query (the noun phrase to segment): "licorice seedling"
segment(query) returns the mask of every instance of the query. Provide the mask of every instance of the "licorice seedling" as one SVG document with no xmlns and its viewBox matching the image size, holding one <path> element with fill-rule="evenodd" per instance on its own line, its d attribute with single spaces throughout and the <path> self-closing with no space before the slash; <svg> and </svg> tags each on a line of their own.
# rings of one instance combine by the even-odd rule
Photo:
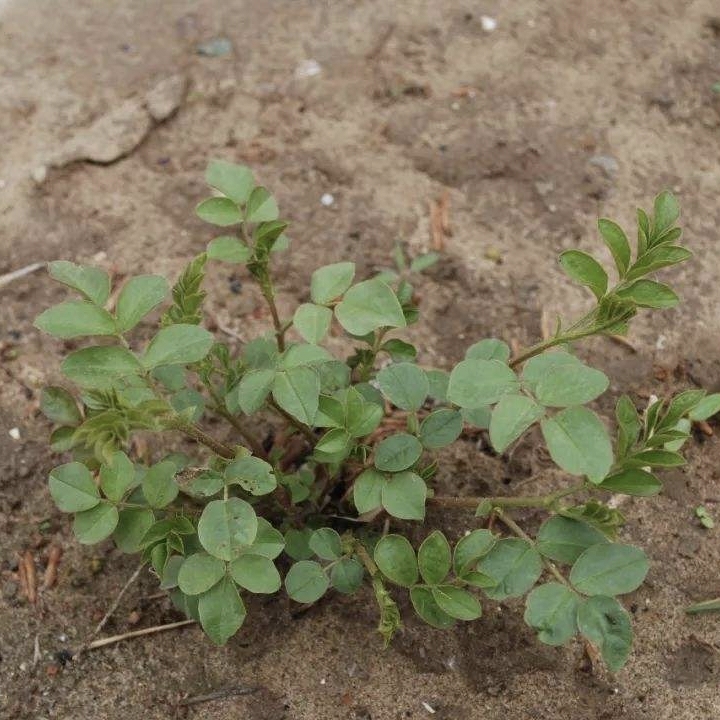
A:
<svg viewBox="0 0 720 720">
<path fill-rule="evenodd" d="M 42 409 L 55 426 L 49 443 L 66 460 L 49 473 L 49 491 L 60 510 L 74 515 L 73 530 L 81 544 L 112 540 L 122 552 L 141 554 L 179 609 L 198 621 L 213 642 L 223 644 L 246 623 L 247 595 L 284 592 L 297 603 L 312 603 L 329 593 L 351 594 L 368 585 L 379 608 L 379 631 L 388 643 L 402 623 L 396 598 L 406 593 L 417 616 L 435 629 L 480 619 L 486 603 L 525 597 L 525 620 L 544 644 L 561 645 L 580 635 L 597 647 L 611 671 L 624 666 L 632 647 L 631 621 L 619 598 L 641 586 L 650 566 L 644 551 L 617 538 L 624 517 L 606 501 L 610 494 L 654 496 L 663 486 L 656 471 L 684 464 L 680 450 L 694 422 L 720 411 L 720 396 L 693 389 L 656 401 L 640 412 L 627 395 L 617 400 L 613 436 L 590 404 L 608 389 L 609 379 L 573 354 L 573 344 L 590 336 L 623 334 L 640 308 L 672 308 L 679 300 L 673 289 L 653 278 L 656 271 L 687 260 L 691 253 L 679 244 L 678 203 L 668 191 L 658 195 L 651 214 L 639 210 L 635 248 L 617 223 L 600 219 L 598 229 L 614 260 L 615 281 L 597 259 L 576 249 L 561 253 L 560 264 L 571 279 L 587 287 L 595 300 L 588 313 L 569 323 L 559 320 L 553 336 L 513 356 L 506 342 L 484 338 L 470 346 L 464 358 L 449 370 L 422 367 L 415 346 L 393 334 L 419 321 L 412 279 L 439 259 L 434 253 L 410 259 L 397 247 L 394 270 L 360 278 L 351 260 L 327 265 L 312 272 L 307 299 L 285 318 L 278 309 L 271 267 L 275 254 L 288 249 L 287 227 L 269 190 L 257 184 L 250 168 L 213 160 L 205 177 L 215 193 L 196 208 L 197 215 L 220 230 L 204 253 L 191 260 L 172 287 L 160 275 L 138 275 L 114 289 L 106 271 L 62 261 L 49 263 L 49 275 L 72 290 L 72 297 L 40 314 L 35 326 L 58 338 L 84 340 L 60 365 L 70 388 L 48 386 L 42 394 Z M 468 427 L 485 431 L 495 452 L 503 453 L 536 426 L 549 455 L 568 481 L 541 496 L 447 497 L 434 494 L 433 477 L 445 457 L 443 448 L 460 441 Z M 272 325 L 236 350 L 204 327 L 205 271 L 209 262 L 245 265 L 266 300 Z M 428 527 L 419 546 L 408 540 L 413 524 L 424 526 L 427 505 L 467 511 L 476 528 L 462 537 L 447 537 L 439 527 Z M 168 430 L 195 441 L 189 455 L 163 451 Z M 149 436 L 154 463 L 131 453 L 136 432 Z M 538 530 L 531 534 L 521 514 L 528 507 L 544 514 Z M 345 333 L 347 354 L 333 354 L 326 338 Z"/>
</svg>

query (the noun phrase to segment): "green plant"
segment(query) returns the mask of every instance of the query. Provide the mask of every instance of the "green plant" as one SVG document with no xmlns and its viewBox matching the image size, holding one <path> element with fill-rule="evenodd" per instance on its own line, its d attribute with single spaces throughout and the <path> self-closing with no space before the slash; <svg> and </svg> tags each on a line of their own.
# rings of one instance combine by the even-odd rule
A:
<svg viewBox="0 0 720 720">
<path fill-rule="evenodd" d="M 411 276 L 438 259 L 431 255 L 409 260 L 396 251 L 397 270 L 358 280 L 352 261 L 317 268 L 310 281 L 310 298 L 285 319 L 278 310 L 270 268 L 274 253 L 289 245 L 275 200 L 247 168 L 216 160 L 208 166 L 207 181 L 218 193 L 198 205 L 197 214 L 212 225 L 234 229 L 215 239 L 183 272 L 148 344 L 133 334 L 142 320 L 165 301 L 171 289 L 163 278 L 147 274 L 126 281 L 110 310 L 111 282 L 104 271 L 60 261 L 49 264 L 50 276 L 81 294 L 40 314 L 37 327 L 59 338 L 100 337 L 101 341 L 68 354 L 61 371 L 79 390 L 78 399 L 63 387 L 47 387 L 42 396 L 42 410 L 56 424 L 51 447 L 74 458 L 50 472 L 49 489 L 60 510 L 75 514 L 74 532 L 81 543 L 95 543 L 111 537 L 121 551 L 143 554 L 178 607 L 199 621 L 214 643 L 224 643 L 244 624 L 246 594 L 284 591 L 298 603 L 316 602 L 330 589 L 351 594 L 368 582 L 379 607 L 379 631 L 388 642 L 401 623 L 396 593 L 407 591 L 414 611 L 432 627 L 442 628 L 481 617 L 481 595 L 496 601 L 526 596 L 525 619 L 543 642 L 559 646 L 579 633 L 597 646 L 611 670 L 624 665 L 631 646 L 631 620 L 616 597 L 637 589 L 649 569 L 644 551 L 616 541 L 624 517 L 603 500 L 610 492 L 650 497 L 662 488 L 653 470 L 683 464 L 679 448 L 689 436 L 690 422 L 718 411 L 719 398 L 694 389 L 653 403 L 640 414 L 627 395 L 616 403 L 617 436 L 614 445 L 601 418 L 586 406 L 608 389 L 608 378 L 573 355 L 569 344 L 589 336 L 622 333 L 639 308 L 668 308 L 679 302 L 672 289 L 646 276 L 691 256 L 679 245 L 678 204 L 669 192 L 657 196 L 652 219 L 639 210 L 637 248 L 634 258 L 624 231 L 610 220 L 599 220 L 599 230 L 615 261 L 619 281 L 613 287 L 600 263 L 580 250 L 565 251 L 559 259 L 568 276 L 591 289 L 596 301 L 590 312 L 567 326 L 559 320 L 554 335 L 512 358 L 508 345 L 497 339 L 479 340 L 450 372 L 418 366 L 415 346 L 390 334 L 418 321 Z M 446 447 L 459 439 L 466 425 L 487 430 L 495 452 L 502 453 L 537 424 L 553 462 L 575 481 L 545 495 L 524 497 L 440 497 L 431 484 Z M 203 277 L 208 260 L 245 264 L 266 299 L 272 321 L 271 333 L 247 342 L 237 355 L 203 327 Z M 416 550 L 402 532 L 423 521 L 427 505 L 470 510 L 479 527 L 452 542 L 437 528 L 429 532 Z M 130 439 L 135 432 L 155 433 L 157 458 L 164 431 L 179 431 L 206 450 L 191 457 L 173 452 L 154 463 L 129 458 Z M 333 327 L 346 333 L 349 356 L 338 358 L 321 345 Z M 219 440 L 207 431 L 206 418 L 213 415 L 229 425 L 230 440 Z M 547 515 L 533 537 L 518 511 L 536 509 Z M 483 526 L 485 518 L 501 523 L 510 535 Z"/>
</svg>

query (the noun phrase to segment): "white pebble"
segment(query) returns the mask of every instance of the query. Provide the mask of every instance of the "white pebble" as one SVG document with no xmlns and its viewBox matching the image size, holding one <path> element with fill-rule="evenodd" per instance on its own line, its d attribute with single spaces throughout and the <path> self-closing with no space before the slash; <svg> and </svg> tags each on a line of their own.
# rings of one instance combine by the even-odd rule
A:
<svg viewBox="0 0 720 720">
<path fill-rule="evenodd" d="M 295 69 L 295 76 L 298 78 L 307 78 L 319 75 L 322 71 L 321 65 L 314 59 L 308 59 L 301 62 Z"/>
<path fill-rule="evenodd" d="M 41 165 L 32 169 L 30 174 L 32 179 L 37 185 L 41 185 L 47 177 L 47 166 Z"/>
<path fill-rule="evenodd" d="M 323 678 L 320 681 L 321 686 L 326 684 L 326 680 L 327 679 Z"/>
<path fill-rule="evenodd" d="M 334 196 L 329 193 L 324 193 L 321 197 L 320 201 L 323 206 L 328 207 L 332 206 L 334 204 L 335 200 Z"/>
<path fill-rule="evenodd" d="M 427 712 L 431 714 L 435 714 L 436 713 L 435 709 L 426 702 L 422 700 L 422 705 Z"/>
<path fill-rule="evenodd" d="M 490 32 L 494 31 L 497 27 L 497 20 L 489 16 L 482 15 L 480 19 L 482 28 L 485 32 Z"/>
<path fill-rule="evenodd" d="M 20 440 L 21 434 L 20 436 L 20 431 L 18 427 L 14 427 L 9 430 L 9 434 L 12 439 L 17 441 Z"/>
</svg>

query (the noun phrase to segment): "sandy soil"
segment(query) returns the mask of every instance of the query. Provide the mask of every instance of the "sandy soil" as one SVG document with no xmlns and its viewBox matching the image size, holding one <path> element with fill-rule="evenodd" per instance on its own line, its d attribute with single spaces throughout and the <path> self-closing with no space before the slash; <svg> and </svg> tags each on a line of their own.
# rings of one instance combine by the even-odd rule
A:
<svg viewBox="0 0 720 720">
<path fill-rule="evenodd" d="M 697 257 L 671 276 L 685 298 L 681 308 L 638 319 L 629 338 L 637 351 L 605 342 L 591 343 L 584 352 L 615 379 L 599 410 L 608 414 L 617 393 L 657 394 L 692 385 L 720 389 L 720 292 L 717 287 L 720 166 L 720 96 L 711 89 L 720 79 L 720 9 L 713 0 L 450 2 L 163 0 L 117 2 L 18 0 L 0 8 L 0 273 L 57 257 L 99 264 L 121 274 L 140 270 L 173 274 L 212 237 L 191 210 L 203 194 L 202 171 L 209 155 L 247 162 L 277 195 L 292 226 L 294 251 L 278 268 L 284 310 L 303 298 L 312 267 L 325 262 L 354 258 L 362 275 L 387 264 L 396 239 L 416 252 L 429 247 L 428 201 L 449 189 L 453 231 L 443 261 L 420 285 L 425 325 L 413 333 L 425 364 L 442 367 L 460 358 L 466 345 L 489 334 L 526 344 L 539 336 L 542 312 L 580 313 L 588 299 L 564 281 L 555 264 L 557 252 L 571 245 L 598 251 L 594 220 L 601 213 L 631 225 L 634 208 L 668 186 L 682 199 L 687 240 Z M 53 508 L 46 490 L 46 473 L 55 461 L 45 446 L 48 427 L 36 408 L 40 386 L 56 378 L 62 344 L 37 335 L 31 319 L 63 293 L 40 272 L 0 289 L 0 716 L 10 718 L 218 718 L 359 719 L 440 718 L 707 719 L 720 717 L 720 626 L 717 617 L 687 618 L 682 610 L 690 601 L 720 595 L 718 531 L 701 530 L 691 511 L 702 500 L 718 515 L 720 449 L 715 437 L 691 443 L 687 470 L 668 474 L 665 493 L 652 501 L 625 501 L 627 539 L 644 545 L 653 561 L 648 582 L 629 599 L 638 639 L 630 664 L 615 677 L 587 670 L 580 646 L 557 649 L 537 645 L 516 604 L 488 605 L 483 620 L 440 634 L 411 620 L 389 650 L 382 652 L 370 597 L 333 598 L 296 617 L 282 600 L 254 606 L 246 629 L 223 649 L 212 648 L 195 627 L 117 645 L 63 666 L 63 651 L 79 646 L 132 572 L 135 563 L 106 545 L 84 549 L 72 540 L 68 520 Z M 529 440 L 508 462 L 479 453 L 469 442 L 454 450 L 439 484 L 455 492 L 510 492 L 536 474 L 548 463 Z M 223 323 L 250 338 L 268 318 L 244 274 L 217 270 L 213 275 L 210 309 Z M 117 161 L 49 167 L 99 118 L 128 110 L 120 139 L 138 135 Z M 110 633 L 178 619 L 144 574 L 107 625 Z M 17 590 L 17 555 L 29 549 L 42 573 L 51 544 L 64 548 L 58 583 L 32 608 Z M 177 75 L 187 84 L 174 115 L 161 122 L 149 119 L 141 102 L 157 83 Z M 237 685 L 254 686 L 256 693 L 180 708 L 179 699 Z M 220 56 L 199 56 L 197 45 L 221 36 L 232 41 L 232 53 Z M 433 514 L 429 521 L 458 533 L 474 522 L 469 516 Z M 307 78 L 299 71 L 312 58 L 322 71 Z M 495 31 L 484 31 L 481 14 L 498 19 Z M 319 202 L 325 192 L 335 196 L 330 208 Z"/>
</svg>

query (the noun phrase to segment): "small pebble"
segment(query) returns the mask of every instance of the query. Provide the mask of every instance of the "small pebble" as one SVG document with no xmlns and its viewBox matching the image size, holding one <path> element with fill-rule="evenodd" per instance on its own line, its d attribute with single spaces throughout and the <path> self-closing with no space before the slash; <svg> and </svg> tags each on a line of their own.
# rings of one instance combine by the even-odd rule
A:
<svg viewBox="0 0 720 720">
<path fill-rule="evenodd" d="M 322 71 L 321 65 L 314 59 L 308 59 L 301 62 L 295 69 L 295 76 L 298 78 L 307 78 L 319 75 Z"/>
<path fill-rule="evenodd" d="M 421 702 L 423 703 L 421 703 L 423 707 L 427 712 L 431 714 L 435 714 L 436 712 L 434 708 L 428 703 L 424 701 Z"/>
<path fill-rule="evenodd" d="M 63 643 L 67 642 L 68 641 L 68 637 L 67 635 L 63 633 L 58 636 L 58 640 Z"/>
<path fill-rule="evenodd" d="M 19 441 L 21 436 L 20 431 L 18 427 L 14 427 L 9 430 L 9 435 L 13 440 L 18 441 Z"/>
<path fill-rule="evenodd" d="M 328 207 L 332 206 L 334 204 L 335 200 L 333 195 L 329 193 L 324 193 L 321 197 L 320 201 L 323 206 Z"/>
<path fill-rule="evenodd" d="M 221 37 L 212 39 L 206 42 L 201 43 L 195 48 L 198 55 L 209 57 L 217 57 L 226 55 L 232 52 L 232 44 L 230 40 L 226 38 Z"/>
<path fill-rule="evenodd" d="M 497 27 L 497 20 L 489 16 L 482 15 L 480 19 L 481 25 L 483 30 L 488 33 L 494 31 Z"/>
<path fill-rule="evenodd" d="M 41 185 L 47 177 L 47 167 L 43 164 L 32 169 L 30 174 L 32 179 L 37 185 Z"/>
</svg>

